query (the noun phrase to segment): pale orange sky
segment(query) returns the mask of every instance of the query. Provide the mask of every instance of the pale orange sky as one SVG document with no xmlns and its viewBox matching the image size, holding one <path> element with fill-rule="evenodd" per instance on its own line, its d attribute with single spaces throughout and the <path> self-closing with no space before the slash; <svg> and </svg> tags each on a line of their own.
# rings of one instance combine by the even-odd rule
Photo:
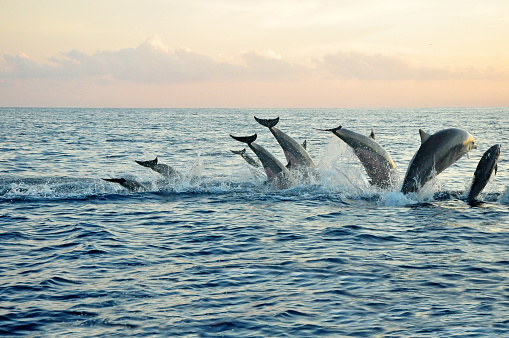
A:
<svg viewBox="0 0 509 338">
<path fill-rule="evenodd" d="M 159 107 L 374 107 L 501 106 L 509 106 L 509 2 L 505 0 L 420 1 L 330 0 L 324 1 L 222 0 L 70 1 L 0 0 L 0 106 Z"/>
</svg>

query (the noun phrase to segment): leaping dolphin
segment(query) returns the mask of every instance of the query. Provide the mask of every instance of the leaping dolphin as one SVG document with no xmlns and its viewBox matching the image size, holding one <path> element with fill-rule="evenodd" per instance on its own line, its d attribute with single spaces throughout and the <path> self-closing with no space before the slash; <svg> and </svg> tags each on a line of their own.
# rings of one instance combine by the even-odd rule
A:
<svg viewBox="0 0 509 338">
<path fill-rule="evenodd" d="M 120 184 L 122 186 L 132 192 L 141 191 L 145 191 L 149 190 L 148 187 L 143 184 L 133 180 L 122 178 L 103 179 L 103 180 Z"/>
<path fill-rule="evenodd" d="M 240 155 L 248 164 L 254 167 L 260 167 L 260 164 L 250 156 L 247 153 L 246 155 L 246 150 L 245 148 L 243 149 L 238 151 L 234 150 L 230 150 L 232 153 Z"/>
<path fill-rule="evenodd" d="M 368 176 L 371 178 L 371 183 L 376 186 L 384 189 L 389 188 L 392 186 L 395 180 L 395 164 L 388 152 L 379 144 L 374 139 L 374 131 L 372 130 L 370 137 L 345 129 L 340 126 L 336 128 L 322 130 L 325 131 L 330 131 L 352 148 L 354 152 L 364 167 Z"/>
<path fill-rule="evenodd" d="M 158 163 L 158 159 L 157 156 L 154 160 L 144 161 L 137 161 L 136 159 L 136 163 L 149 168 L 167 178 L 170 179 L 182 178 L 182 174 L 181 174 L 176 170 L 170 166 L 163 163 Z"/>
<path fill-rule="evenodd" d="M 466 131 L 454 128 L 440 130 L 431 136 L 420 129 L 421 145 L 409 164 L 403 183 L 401 191 L 405 194 L 415 192 L 424 186 L 427 182 L 447 168 L 471 150 L 477 147 L 474 139 L 472 135 Z"/>
<path fill-rule="evenodd" d="M 484 153 L 477 166 L 475 171 L 474 176 L 470 190 L 466 201 L 473 202 L 482 191 L 485 187 L 492 176 L 492 174 L 497 172 L 497 164 L 500 153 L 501 145 L 497 144 L 491 147 Z"/>
<path fill-rule="evenodd" d="M 245 137 L 234 136 L 230 134 L 231 137 L 236 140 L 247 144 L 250 148 L 256 154 L 263 166 L 269 181 L 275 181 L 280 187 L 284 188 L 289 186 L 291 182 L 289 170 L 276 158 L 262 146 L 253 142 L 257 139 L 257 134 Z"/>
<path fill-rule="evenodd" d="M 311 168 L 316 167 L 312 159 L 306 150 L 304 145 L 300 144 L 292 138 L 274 126 L 279 122 L 279 117 L 272 119 L 260 119 L 255 116 L 255 120 L 260 124 L 268 128 L 274 136 L 279 144 L 283 150 L 285 156 L 288 163 L 288 167 L 291 168 L 299 167 Z"/>
</svg>

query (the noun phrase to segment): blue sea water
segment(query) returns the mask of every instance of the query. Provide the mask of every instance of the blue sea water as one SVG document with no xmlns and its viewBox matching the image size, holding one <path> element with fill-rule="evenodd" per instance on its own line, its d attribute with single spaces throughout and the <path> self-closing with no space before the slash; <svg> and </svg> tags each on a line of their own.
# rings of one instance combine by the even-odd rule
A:
<svg viewBox="0 0 509 338">
<path fill-rule="evenodd" d="M 395 109 L 90 109 L 0 108 L 0 335 L 87 337 L 123 336 L 260 337 L 372 336 L 391 337 L 466 337 L 509 336 L 509 138 L 509 108 Z M 473 134 L 479 147 L 442 173 L 419 195 L 405 196 L 397 191 L 381 191 L 370 186 L 358 160 L 344 143 L 331 134 L 316 129 L 340 126 L 368 135 L 373 127 L 378 142 L 393 156 L 401 180 L 412 157 L 420 145 L 419 127 L 430 133 L 449 127 L 463 128 Z M 283 161 L 283 153 L 269 131 L 255 122 L 253 116 L 265 118 L 281 117 L 278 127 L 300 142 L 305 141 L 321 175 L 313 182 L 301 183 L 280 191 L 265 183 L 264 175 L 230 152 L 245 146 L 227 136 L 258 134 L 258 142 Z M 463 198 L 482 153 L 495 143 L 502 145 L 497 174 L 482 194 L 483 203 L 472 207 Z M 172 183 L 134 162 L 153 156 L 178 169 L 185 177 Z M 145 183 L 150 191 L 133 193 L 102 178 L 125 177 Z"/>
</svg>

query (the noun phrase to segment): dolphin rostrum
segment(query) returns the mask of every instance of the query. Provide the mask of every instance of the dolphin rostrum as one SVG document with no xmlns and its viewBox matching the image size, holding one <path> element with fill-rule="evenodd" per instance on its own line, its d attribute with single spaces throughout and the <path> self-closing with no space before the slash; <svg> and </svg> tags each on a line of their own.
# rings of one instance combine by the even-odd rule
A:
<svg viewBox="0 0 509 338">
<path fill-rule="evenodd" d="M 257 133 L 250 136 L 242 137 L 234 136 L 230 134 L 231 137 L 236 140 L 247 144 L 250 148 L 257 156 L 262 164 L 263 167 L 270 182 L 275 180 L 280 187 L 288 187 L 290 184 L 290 173 L 288 169 L 276 158 L 262 146 L 253 142 L 257 139 Z"/>
<path fill-rule="evenodd" d="M 260 167 L 260 166 L 259 162 L 258 162 L 249 155 L 246 153 L 246 149 L 245 148 L 238 151 L 234 150 L 230 150 L 232 153 L 240 155 L 248 164 L 254 167 Z"/>
<path fill-rule="evenodd" d="M 133 180 L 122 178 L 103 179 L 103 180 L 120 184 L 122 186 L 132 192 L 139 191 L 147 191 L 148 187 L 143 184 Z"/>
<path fill-rule="evenodd" d="M 480 194 L 485 187 L 492 176 L 492 174 L 497 172 L 497 164 L 500 153 L 501 145 L 497 144 L 489 148 L 483 155 L 479 162 L 475 171 L 471 187 L 467 199 L 470 202 L 475 201 L 476 197 Z"/>
<path fill-rule="evenodd" d="M 154 160 L 144 161 L 137 161 L 136 159 L 136 163 L 140 164 L 142 166 L 147 167 L 167 178 L 170 179 L 181 178 L 182 176 L 179 172 L 170 166 L 163 163 L 158 163 L 158 159 L 157 156 Z"/>
<path fill-rule="evenodd" d="M 382 188 L 390 188 L 393 184 L 395 180 L 395 171 L 396 167 L 394 162 L 388 152 L 379 144 L 374 139 L 374 132 L 368 137 L 363 135 L 343 128 L 340 126 L 336 128 L 322 130 L 325 131 L 330 131 L 353 149 L 353 151 L 360 161 L 365 169 L 367 174 L 371 179 L 371 183 L 376 186 Z"/>
<path fill-rule="evenodd" d="M 419 129 L 421 140 L 421 145 L 409 164 L 403 183 L 401 191 L 405 194 L 409 193 L 416 192 L 426 184 L 430 180 L 454 163 L 472 149 L 477 147 L 472 135 L 466 131 L 454 128 L 439 131 L 432 135 L 430 135 Z"/>
<path fill-rule="evenodd" d="M 255 116 L 255 120 L 260 124 L 268 128 L 274 136 L 279 144 L 283 150 L 285 156 L 288 163 L 288 167 L 291 168 L 300 167 L 311 168 L 316 167 L 312 159 L 306 150 L 304 145 L 300 144 L 288 135 L 274 126 L 279 122 L 279 117 L 272 119 L 260 119 Z"/>
</svg>

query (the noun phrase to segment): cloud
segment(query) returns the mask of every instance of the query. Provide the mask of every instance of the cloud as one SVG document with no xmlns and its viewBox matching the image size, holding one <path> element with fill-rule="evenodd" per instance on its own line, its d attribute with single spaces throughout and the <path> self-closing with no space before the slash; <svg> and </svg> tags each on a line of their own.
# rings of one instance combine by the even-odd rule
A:
<svg viewBox="0 0 509 338">
<path fill-rule="evenodd" d="M 333 76 L 343 79 L 378 80 L 394 81 L 395 80 L 414 80 L 419 81 L 442 80 L 448 80 L 489 79 L 497 79 L 507 77 L 507 72 L 488 68 L 483 71 L 474 68 L 450 70 L 445 68 L 439 68 L 416 66 L 403 59 L 396 57 L 378 54 L 372 55 L 355 52 L 338 52 L 338 53 L 325 55 L 322 59 L 317 61 L 318 68 L 326 71 Z"/>
<path fill-rule="evenodd" d="M 39 64 L 23 56 L 4 55 L 4 64 L 0 69 L 0 78 L 6 79 L 49 78 L 69 78 L 87 76 L 108 78 L 143 83 L 167 83 L 214 80 L 247 79 L 260 79 L 270 80 L 275 79 L 290 78 L 302 70 L 281 59 L 273 53 L 250 52 L 242 55 L 244 64 L 238 64 L 217 61 L 210 56 L 184 48 L 170 50 L 157 35 L 150 38 L 135 48 L 129 48 L 116 51 L 99 51 L 92 55 L 86 54 L 77 50 L 70 51 L 50 59 L 51 64 Z"/>
<path fill-rule="evenodd" d="M 158 36 L 153 36 L 135 48 L 129 48 L 112 51 L 99 51 L 91 55 L 75 50 L 70 51 L 49 59 L 49 63 L 41 64 L 31 60 L 26 54 L 16 55 L 4 54 L 0 61 L 0 80 L 4 81 L 16 79 L 51 79 L 64 80 L 89 78 L 100 82 L 123 81 L 135 83 L 151 83 L 155 84 L 237 80 L 242 81 L 293 81 L 311 73 L 316 79 L 325 76 L 341 80 L 358 79 L 366 81 L 378 80 L 389 81 L 412 80 L 416 81 L 482 79 L 508 79 L 508 72 L 490 68 L 481 71 L 475 68 L 449 70 L 451 69 L 416 66 L 401 58 L 379 54 L 372 55 L 356 52 L 341 52 L 326 55 L 311 65 L 304 66 L 291 63 L 273 51 L 254 51 L 241 53 L 238 63 L 217 60 L 207 55 L 184 48 L 172 50 L 162 42 Z"/>
</svg>

